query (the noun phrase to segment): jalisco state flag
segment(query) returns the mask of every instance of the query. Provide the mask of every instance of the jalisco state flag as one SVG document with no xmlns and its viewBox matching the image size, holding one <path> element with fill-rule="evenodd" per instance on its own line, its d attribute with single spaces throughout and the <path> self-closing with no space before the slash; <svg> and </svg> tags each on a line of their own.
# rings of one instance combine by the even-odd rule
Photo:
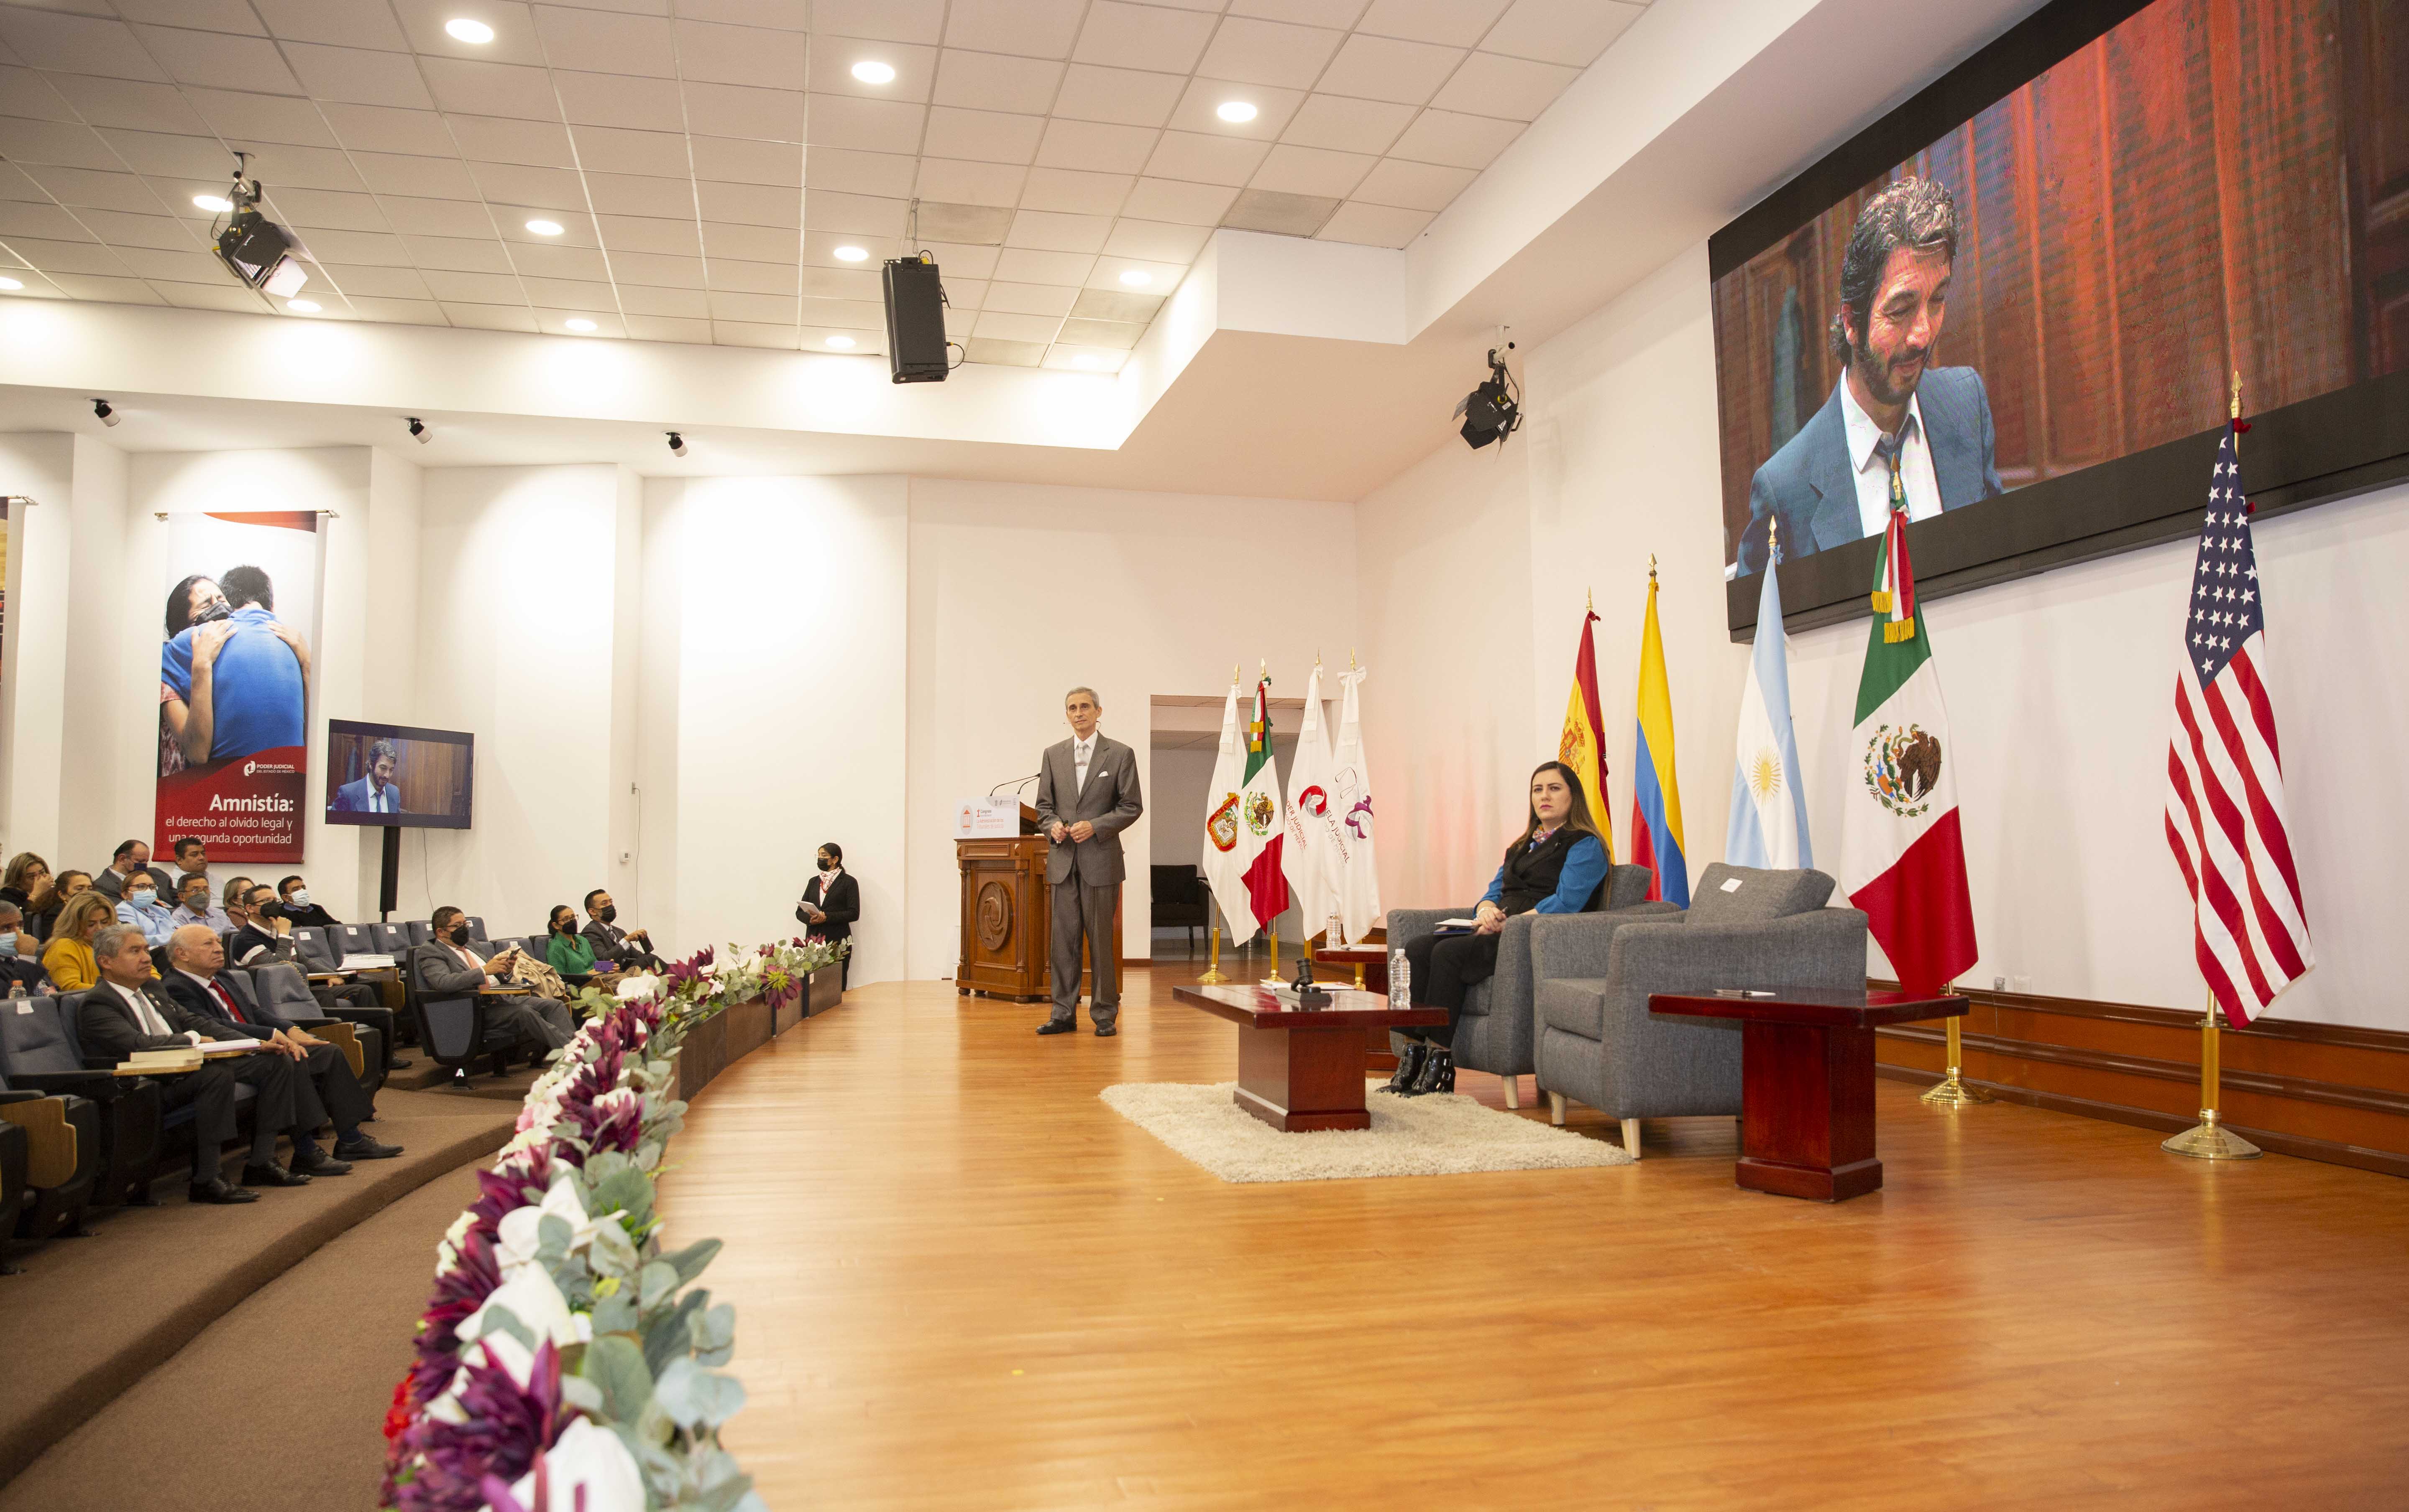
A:
<svg viewBox="0 0 2409 1512">
<path fill-rule="evenodd" d="M 1268 705 L 1268 675 L 1259 677 L 1248 735 L 1245 777 L 1238 792 L 1239 854 L 1246 857 L 1245 883 L 1256 924 L 1268 928 L 1291 900 L 1282 858 L 1286 817 L 1284 801 L 1274 762 L 1273 739 Z"/>
<path fill-rule="evenodd" d="M 1656 605 L 1657 584 L 1652 565 L 1643 626 L 1634 769 L 1634 814 L 1630 864 L 1646 867 L 1652 874 L 1646 899 L 1669 900 L 1686 908 L 1690 900 L 1682 816 L 1676 772 L 1673 722 Z"/>
<path fill-rule="evenodd" d="M 1858 692 L 1854 735 L 1844 779 L 1841 885 L 1854 905 L 1868 914 L 1870 929 L 1906 989 L 1924 994 L 1942 987 L 1973 964 L 1978 956 L 1954 780 L 1955 762 L 1927 624 L 1918 613 L 1905 538 L 1906 514 L 1894 511 L 1886 530 L 1872 597 L 1875 612 Z"/>
<path fill-rule="evenodd" d="M 1245 731 L 1240 720 L 1237 680 L 1234 674 L 1227 698 L 1216 765 L 1207 793 L 1202 871 L 1214 900 L 1231 929 L 1233 945 L 1242 944 L 1257 932 L 1246 883 L 1246 869 L 1252 857 L 1252 850 L 1242 850 L 1239 842 L 1247 828 L 1239 812 L 1247 770 Z"/>
<path fill-rule="evenodd" d="M 1729 864 L 1766 869 L 1800 869 L 1813 866 L 1787 679 L 1786 640 L 1776 571 L 1770 563 L 1764 571 L 1754 646 L 1740 706 L 1725 857 Z"/>
<path fill-rule="evenodd" d="M 1560 738 L 1559 759 L 1575 771 L 1583 785 L 1591 817 L 1611 861 L 1613 849 L 1607 784 L 1608 767 L 1602 742 L 1603 727 L 1592 626 L 1599 619 L 1592 609 L 1585 612 L 1565 721 Z"/>
<path fill-rule="evenodd" d="M 1321 670 L 1318 661 L 1310 674 L 1305 707 L 1288 784 L 1282 862 L 1291 897 L 1298 909 L 1302 931 L 1308 937 L 1324 928 L 1336 909 L 1334 837 L 1332 832 L 1338 818 L 1332 806 L 1332 756 L 1328 731 L 1321 719 Z"/>
<path fill-rule="evenodd" d="M 1368 670 L 1358 668 L 1339 676 L 1345 688 L 1336 749 L 1333 758 L 1331 808 L 1338 863 L 1334 875 L 1345 940 L 1361 941 L 1382 919 L 1378 889 L 1373 829 L 1373 802 L 1360 725 L 1360 685 Z"/>
</svg>

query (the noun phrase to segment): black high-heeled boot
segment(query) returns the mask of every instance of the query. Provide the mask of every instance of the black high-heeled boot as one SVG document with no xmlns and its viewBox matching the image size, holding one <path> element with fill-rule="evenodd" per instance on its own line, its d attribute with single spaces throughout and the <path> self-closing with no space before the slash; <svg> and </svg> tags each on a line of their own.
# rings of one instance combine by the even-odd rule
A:
<svg viewBox="0 0 2409 1512">
<path fill-rule="evenodd" d="M 1432 1048 L 1428 1042 L 1414 1039 L 1398 1057 L 1398 1065 L 1389 1083 L 1376 1090 L 1381 1092 L 1406 1095 Z"/>
<path fill-rule="evenodd" d="M 1451 1053 L 1446 1048 L 1435 1046 L 1420 1071 L 1409 1095 L 1418 1096 L 1452 1089 L 1452 1069 Z"/>
</svg>

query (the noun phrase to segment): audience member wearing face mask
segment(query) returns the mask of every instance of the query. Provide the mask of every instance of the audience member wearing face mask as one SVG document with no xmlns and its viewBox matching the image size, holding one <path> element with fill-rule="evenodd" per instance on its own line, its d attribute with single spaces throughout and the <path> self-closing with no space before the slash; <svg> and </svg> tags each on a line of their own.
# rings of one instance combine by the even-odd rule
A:
<svg viewBox="0 0 2409 1512">
<path fill-rule="evenodd" d="M 623 970 L 656 971 L 659 967 L 648 931 L 642 928 L 622 930 L 616 924 L 618 913 L 609 892 L 598 888 L 586 894 L 584 902 L 588 920 L 581 931 L 592 946 L 596 959 L 611 961 Z"/>
<path fill-rule="evenodd" d="M 488 956 L 470 943 L 465 911 L 450 904 L 436 910 L 430 920 L 434 940 L 411 951 L 411 968 L 424 998 L 446 998 L 485 993 L 490 988 L 507 985 L 507 972 L 518 947 L 510 947 Z M 512 1030 L 519 1042 L 556 1049 L 568 1043 L 574 1033 L 574 1018 L 566 1005 L 558 1001 L 528 995 L 490 996 L 485 999 L 486 1022 Z"/>
<path fill-rule="evenodd" d="M 219 934 L 232 931 L 238 927 L 215 901 L 208 878 L 201 873 L 189 873 L 180 880 L 179 901 L 169 915 L 172 926 L 201 925 Z"/>
<path fill-rule="evenodd" d="M 311 928 L 332 930 L 342 923 L 321 905 L 312 900 L 306 879 L 297 873 L 281 878 L 277 886 L 284 915 L 295 928 Z"/>
<path fill-rule="evenodd" d="M 148 871 L 138 871 L 125 879 L 121 899 L 116 907 L 116 921 L 141 929 L 147 943 L 154 947 L 166 944 L 175 927 L 171 920 L 172 909 L 161 900 L 161 890 Z"/>
<path fill-rule="evenodd" d="M 92 879 L 93 886 L 114 901 L 121 900 L 128 880 L 137 874 L 148 874 L 155 893 L 161 896 L 172 896 L 173 879 L 163 870 L 150 865 L 150 849 L 147 843 L 137 839 L 127 839 L 116 848 L 109 867 Z"/>
<path fill-rule="evenodd" d="M 0 899 L 0 994 L 6 994 L 15 986 L 22 985 L 29 994 L 43 995 L 53 990 L 48 975 L 34 953 L 35 943 L 22 929 L 22 911 L 16 903 Z"/>
</svg>

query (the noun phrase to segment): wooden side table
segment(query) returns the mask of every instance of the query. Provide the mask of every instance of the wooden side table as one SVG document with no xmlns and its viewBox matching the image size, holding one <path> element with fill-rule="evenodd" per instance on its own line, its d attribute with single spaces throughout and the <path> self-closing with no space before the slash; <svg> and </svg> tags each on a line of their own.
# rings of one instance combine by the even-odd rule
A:
<svg viewBox="0 0 2409 1512">
<path fill-rule="evenodd" d="M 1329 1008 L 1299 1010 L 1261 986 L 1180 986 L 1175 988 L 1175 999 L 1238 1025 L 1238 1076 L 1233 1101 L 1253 1116 L 1285 1132 L 1370 1128 L 1369 1111 L 1364 1102 L 1365 1032 L 1399 1026 L 1444 1025 L 1448 1013 L 1436 1008 L 1392 1010 L 1384 997 L 1346 988 L 1331 988 Z"/>
</svg>

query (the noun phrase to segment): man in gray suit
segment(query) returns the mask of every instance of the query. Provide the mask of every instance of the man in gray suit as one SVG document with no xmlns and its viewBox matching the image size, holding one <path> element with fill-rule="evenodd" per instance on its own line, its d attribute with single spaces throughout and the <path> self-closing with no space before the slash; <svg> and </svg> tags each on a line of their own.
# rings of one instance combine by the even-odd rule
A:
<svg viewBox="0 0 2409 1512">
<path fill-rule="evenodd" d="M 1074 1032 L 1081 972 L 1081 943 L 1084 934 L 1093 978 L 1089 1008 L 1097 1037 L 1115 1036 L 1119 1001 L 1114 929 L 1125 871 L 1120 834 L 1144 810 L 1133 749 L 1098 733 L 1102 704 L 1092 689 L 1081 686 L 1066 694 L 1065 713 L 1075 736 L 1048 748 L 1043 757 L 1035 807 L 1042 830 L 1050 838 L 1046 877 L 1051 888 L 1051 938 L 1052 1016 L 1038 1034 Z"/>
<path fill-rule="evenodd" d="M 1953 199 L 1935 180 L 1897 180 L 1870 199 L 1860 213 L 1844 254 L 1830 344 L 1845 368 L 1827 403 L 1753 476 L 1750 519 L 1738 546 L 1738 571 L 1753 574 L 1768 563 L 1770 528 L 1778 520 L 1780 552 L 1784 561 L 1882 532 L 1894 507 L 1919 520 L 2002 493 L 1994 455 L 1994 425 L 1983 383 L 1974 368 L 1929 367 L 1946 314 L 1958 232 Z"/>
<path fill-rule="evenodd" d="M 464 910 L 447 904 L 436 910 L 431 918 L 433 940 L 411 950 L 411 963 L 420 992 L 429 998 L 473 996 L 500 984 L 520 947 L 513 945 L 489 956 L 470 945 Z M 551 999 L 529 995 L 492 996 L 485 1002 L 487 1023 L 511 1029 L 521 1045 L 540 1044 L 554 1051 L 566 1044 L 575 1032 L 575 1020 L 566 1005 Z"/>
</svg>

